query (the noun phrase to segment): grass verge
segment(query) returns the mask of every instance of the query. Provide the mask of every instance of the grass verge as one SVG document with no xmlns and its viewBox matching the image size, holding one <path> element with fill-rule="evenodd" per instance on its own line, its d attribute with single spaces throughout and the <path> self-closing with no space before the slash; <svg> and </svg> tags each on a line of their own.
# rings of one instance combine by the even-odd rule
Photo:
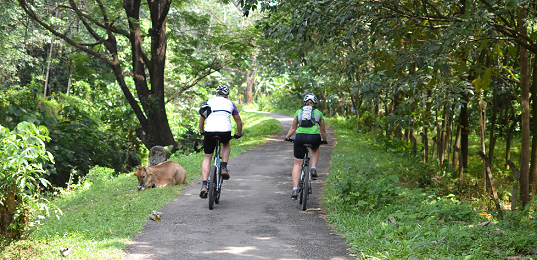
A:
<svg viewBox="0 0 537 260">
<path fill-rule="evenodd" d="M 51 203 L 63 211 L 63 215 L 47 219 L 37 230 L 29 235 L 27 239 L 15 242 L 4 248 L 0 249 L 0 259 L 61 259 L 60 248 L 71 246 L 72 250 L 69 259 L 121 259 L 124 250 L 128 241 L 142 230 L 151 213 L 158 210 L 167 203 L 175 198 L 185 189 L 185 185 L 180 185 L 155 189 L 147 189 L 140 193 L 137 189 L 137 181 L 133 173 L 123 174 L 114 177 L 110 169 L 95 167 L 82 183 L 72 186 L 71 190 L 63 192 Z M 244 126 L 242 139 L 232 140 L 232 150 L 231 157 L 261 144 L 267 140 L 269 136 L 283 130 L 279 121 L 260 113 L 252 113 L 240 112 Z M 186 156 L 171 156 L 170 160 L 178 162 L 187 172 L 186 186 L 200 177 L 203 154 L 197 153 Z"/>
<path fill-rule="evenodd" d="M 409 174 L 423 174 L 419 163 L 411 158 L 390 154 L 374 145 L 372 140 L 356 132 L 336 127 L 337 147 L 332 156 L 330 173 L 323 196 L 328 215 L 327 220 L 331 226 L 345 237 L 347 243 L 358 259 L 535 259 L 537 252 L 537 213 L 534 211 L 537 200 L 524 211 L 510 211 L 502 221 L 473 204 L 457 200 L 453 194 L 438 196 L 435 189 L 421 189 L 399 181 Z"/>
</svg>

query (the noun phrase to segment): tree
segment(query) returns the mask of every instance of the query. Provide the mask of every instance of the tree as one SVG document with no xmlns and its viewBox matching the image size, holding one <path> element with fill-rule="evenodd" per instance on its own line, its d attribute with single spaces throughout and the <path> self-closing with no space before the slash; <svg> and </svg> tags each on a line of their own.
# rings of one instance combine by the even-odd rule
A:
<svg viewBox="0 0 537 260">
<path fill-rule="evenodd" d="M 520 159 L 520 177 L 522 205 L 530 200 L 527 182 L 535 183 L 537 167 L 533 167 L 528 178 L 530 130 L 530 115 L 529 84 L 532 78 L 528 67 L 530 55 L 537 55 L 537 36 L 531 23 L 537 16 L 535 3 L 528 1 L 508 1 L 492 4 L 487 1 L 428 1 L 387 0 L 383 1 L 308 1 L 284 0 L 276 3 L 253 0 L 243 0 L 244 9 L 257 8 L 268 10 L 270 14 L 261 24 L 265 34 L 278 43 L 279 49 L 286 50 L 285 57 L 290 61 L 297 56 L 287 51 L 294 46 L 315 46 L 301 52 L 308 75 L 321 73 L 327 76 L 329 84 L 337 82 L 340 87 L 332 89 L 330 94 L 346 93 L 349 85 L 353 86 L 351 93 L 360 93 L 363 101 L 383 106 L 387 118 L 384 127 L 396 134 L 410 126 L 423 131 L 424 158 L 428 157 L 427 144 L 428 132 L 435 135 L 439 167 L 444 165 L 443 155 L 450 144 L 447 138 L 450 134 L 453 122 L 459 122 L 460 148 L 463 167 L 467 167 L 468 155 L 469 137 L 478 113 L 476 93 L 483 93 L 489 101 L 500 93 L 515 97 L 520 104 L 505 123 L 515 127 L 520 113 L 523 154 Z M 509 106 L 496 101 L 486 109 L 493 115 L 505 106 L 506 113 Z M 496 121 L 494 117 L 483 123 L 483 130 L 496 129 Z M 492 159 L 495 138 L 490 137 L 489 159 Z M 531 158 L 537 158 L 537 149 L 531 149 Z"/>
<path fill-rule="evenodd" d="M 27 15 L 53 34 L 78 49 L 106 63 L 113 73 L 130 106 L 134 111 L 141 126 L 137 134 L 148 149 L 156 145 L 166 146 L 171 145 L 177 147 L 166 116 L 164 88 L 166 52 L 167 48 L 167 16 L 171 6 L 171 0 L 164 0 L 148 1 L 146 6 L 140 0 L 124 0 L 121 8 L 115 1 L 104 2 L 100 0 L 78 3 L 73 0 L 68 1 L 68 5 L 57 4 L 51 9 L 59 9 L 66 25 L 55 28 L 50 18 L 36 10 L 37 3 L 33 5 L 25 0 L 21 0 L 20 5 Z M 120 57 L 122 49 L 130 49 L 130 62 L 126 62 Z M 128 76 L 132 77 L 135 88 L 135 92 L 129 88 Z M 125 38 L 130 46 L 123 46 L 121 43 Z M 85 28 L 77 32 L 79 27 Z"/>
</svg>

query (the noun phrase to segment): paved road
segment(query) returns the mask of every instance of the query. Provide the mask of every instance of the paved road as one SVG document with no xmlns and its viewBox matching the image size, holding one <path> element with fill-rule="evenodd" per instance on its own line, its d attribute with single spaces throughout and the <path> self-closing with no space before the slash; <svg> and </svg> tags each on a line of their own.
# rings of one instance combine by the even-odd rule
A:
<svg viewBox="0 0 537 260">
<path fill-rule="evenodd" d="M 348 254 L 344 239 L 330 229 L 324 219 L 325 214 L 320 207 L 319 195 L 321 194 L 322 182 L 326 178 L 329 167 L 329 160 L 335 140 L 331 129 L 327 129 L 330 145 L 321 146 L 321 160 L 317 167 L 321 178 L 313 183 L 313 197 L 308 202 L 308 211 L 302 211 L 298 202 L 290 200 L 292 185 L 290 173 L 293 165 L 292 143 L 282 141 L 291 124 L 292 118 L 281 114 L 268 114 L 281 121 L 284 130 L 262 145 L 236 156 L 230 160 L 228 166 L 231 176 L 230 180 L 224 182 L 220 203 L 215 205 L 213 210 L 208 210 L 208 200 L 199 198 L 201 179 L 195 181 L 179 196 L 161 209 L 161 222 L 148 221 L 142 232 L 133 238 L 126 251 L 124 259 L 252 259 L 354 259 Z"/>
</svg>

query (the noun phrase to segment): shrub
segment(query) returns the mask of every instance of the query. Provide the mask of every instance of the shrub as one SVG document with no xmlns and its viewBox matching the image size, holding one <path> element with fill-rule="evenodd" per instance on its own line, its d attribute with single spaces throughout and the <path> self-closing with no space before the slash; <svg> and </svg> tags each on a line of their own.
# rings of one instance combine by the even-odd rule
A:
<svg viewBox="0 0 537 260">
<path fill-rule="evenodd" d="M 46 151 L 45 145 L 45 141 L 49 140 L 47 128 L 42 126 L 38 127 L 31 123 L 23 122 L 18 124 L 14 130 L 10 132 L 7 128 L 0 126 L 0 216 L 2 216 L 0 226 L 0 234 L 4 237 L 11 239 L 18 239 L 23 236 L 25 231 L 34 224 L 33 220 L 39 221 L 42 217 L 37 217 L 38 211 L 45 210 L 48 212 L 48 201 L 40 197 L 39 191 L 42 186 L 47 187 L 50 183 L 40 176 L 44 174 L 43 165 L 47 160 L 53 161 L 52 155 Z"/>
</svg>

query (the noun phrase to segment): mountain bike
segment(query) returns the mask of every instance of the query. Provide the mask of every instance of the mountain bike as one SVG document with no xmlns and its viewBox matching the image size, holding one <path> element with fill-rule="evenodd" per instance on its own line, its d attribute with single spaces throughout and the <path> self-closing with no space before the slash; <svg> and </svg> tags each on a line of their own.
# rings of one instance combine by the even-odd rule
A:
<svg viewBox="0 0 537 260">
<path fill-rule="evenodd" d="M 310 144 L 302 144 L 306 149 L 306 151 L 303 162 L 301 171 L 301 175 L 298 188 L 299 196 L 299 202 L 302 206 L 302 210 L 305 211 L 307 207 L 307 201 L 309 198 L 309 194 L 312 194 L 312 188 L 311 184 L 312 178 L 310 171 L 309 160 L 310 162 L 309 153 L 310 148 L 314 145 Z M 290 142 L 295 142 L 295 139 L 286 139 Z M 327 144 L 324 140 L 321 144 Z"/>
<path fill-rule="evenodd" d="M 213 209 L 215 203 L 219 204 L 222 188 L 223 178 L 221 175 L 221 163 L 222 159 L 221 154 L 221 149 L 222 145 L 220 141 L 221 137 L 216 135 L 212 137 L 216 139 L 216 145 L 215 152 L 213 156 L 213 164 L 210 171 L 208 178 L 207 183 L 209 202 L 209 209 Z M 231 139 L 237 139 L 242 137 L 236 134 Z"/>
</svg>

